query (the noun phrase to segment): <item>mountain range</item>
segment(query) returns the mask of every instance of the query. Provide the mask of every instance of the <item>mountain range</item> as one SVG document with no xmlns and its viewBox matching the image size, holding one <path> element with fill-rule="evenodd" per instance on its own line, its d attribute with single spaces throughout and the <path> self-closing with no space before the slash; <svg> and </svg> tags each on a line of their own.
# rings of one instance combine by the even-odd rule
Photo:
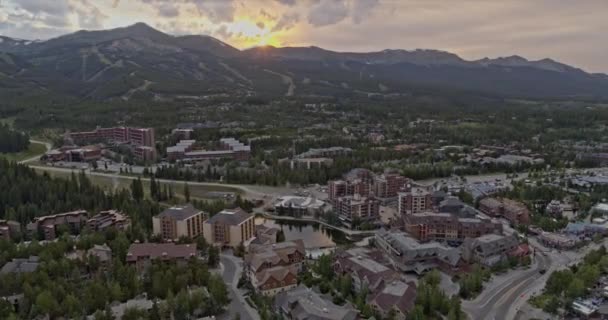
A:
<svg viewBox="0 0 608 320">
<path fill-rule="evenodd" d="M 331 51 L 316 47 L 276 47 L 266 46 L 240 50 L 212 37 L 199 35 L 173 36 L 159 31 L 143 23 L 138 23 L 129 27 L 97 31 L 80 31 L 44 41 L 32 41 L 0 36 L 0 96 L 16 96 L 37 92 L 46 92 L 83 99 L 105 100 L 120 99 L 200 99 L 215 95 L 246 96 L 349 96 L 384 97 L 423 92 L 427 93 L 450 91 L 502 97 L 568 99 L 608 99 L 608 75 L 595 74 L 549 59 L 531 61 L 519 56 L 469 61 L 449 52 L 434 50 L 387 50 L 363 53 Z"/>
</svg>

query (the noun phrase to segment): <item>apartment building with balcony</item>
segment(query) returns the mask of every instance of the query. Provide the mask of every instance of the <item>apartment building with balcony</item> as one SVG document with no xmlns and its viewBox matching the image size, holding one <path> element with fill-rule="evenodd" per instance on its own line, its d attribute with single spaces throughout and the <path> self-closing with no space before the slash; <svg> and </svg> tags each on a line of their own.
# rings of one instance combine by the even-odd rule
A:
<svg viewBox="0 0 608 320">
<path fill-rule="evenodd" d="M 428 189 L 418 187 L 414 187 L 410 190 L 405 192 L 400 192 L 398 195 L 398 211 L 401 216 L 403 216 L 414 213 L 426 212 L 432 209 L 432 194 Z"/>
<path fill-rule="evenodd" d="M 52 215 L 37 217 L 30 223 L 26 227 L 29 236 L 32 237 L 40 236 L 39 240 L 55 240 L 59 227 L 64 226 L 71 234 L 79 234 L 81 229 L 86 224 L 87 218 L 87 212 L 84 210 L 78 210 L 74 211 Z"/>
<path fill-rule="evenodd" d="M 234 209 L 226 209 L 212 216 L 203 223 L 203 235 L 205 239 L 209 244 L 221 247 L 230 247 L 235 248 L 242 244 L 246 244 L 252 240 L 255 236 L 255 228 L 254 215 L 248 213 L 240 208 Z"/>
<path fill-rule="evenodd" d="M 187 205 L 174 206 L 164 210 L 158 215 L 153 218 L 153 234 L 157 235 L 166 240 L 176 240 L 183 236 L 192 239 L 202 235 L 204 221 L 208 218 L 208 214 L 206 212 L 196 209 L 190 204 L 185 204 Z"/>
</svg>

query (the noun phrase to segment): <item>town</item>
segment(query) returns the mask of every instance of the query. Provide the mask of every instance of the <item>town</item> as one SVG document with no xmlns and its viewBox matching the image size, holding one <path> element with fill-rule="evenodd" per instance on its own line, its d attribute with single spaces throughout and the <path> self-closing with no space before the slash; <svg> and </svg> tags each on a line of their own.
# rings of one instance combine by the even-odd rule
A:
<svg viewBox="0 0 608 320">
<path fill-rule="evenodd" d="M 362 318 L 399 319 L 434 316 L 436 312 L 451 319 L 516 318 L 525 313 L 548 317 L 560 313 L 582 318 L 594 318 L 608 310 L 602 291 L 608 264 L 600 257 L 591 262 L 608 235 L 608 205 L 600 195 L 608 179 L 602 180 L 602 172 L 530 170 L 527 174 L 493 175 L 466 178 L 457 176 L 440 179 L 418 181 L 389 168 L 380 173 L 359 167 L 323 184 L 310 187 L 282 188 L 219 200 L 220 207 L 209 207 L 209 202 L 190 199 L 188 181 L 184 181 L 184 198 L 163 193 L 152 168 L 161 171 L 165 165 L 142 161 L 157 161 L 153 128 L 98 128 L 92 132 L 67 133 L 65 146 L 48 152 L 40 158 L 51 169 L 62 163 L 84 163 L 87 167 L 64 166 L 72 172 L 72 183 L 94 189 L 85 173 L 108 172 L 99 164 L 116 162 L 117 154 L 131 155 L 140 163 L 140 175 L 128 170 L 138 165 L 116 166 L 119 174 L 137 176 L 124 196 L 142 202 L 148 197 L 162 201 L 148 211 L 149 220 L 132 224 L 132 215 L 105 204 L 106 210 L 76 210 L 36 216 L 26 221 L 23 214 L 9 213 L 0 222 L 0 240 L 23 243 L 9 251 L 0 275 L 25 277 L 47 267 L 48 259 L 34 253 L 42 247 L 61 244 L 63 259 L 76 262 L 85 277 L 96 277 L 95 272 L 113 272 L 116 262 L 144 275 L 161 268 L 158 263 L 183 269 L 203 265 L 227 286 L 224 292 L 186 291 L 181 298 L 194 299 L 200 295 L 229 304 L 223 307 L 191 306 L 190 315 L 268 319 L 277 314 L 289 318 L 355 319 Z M 176 129 L 169 135 L 178 142 L 166 149 L 166 163 L 197 165 L 218 166 L 222 161 L 245 162 L 251 157 L 252 148 L 231 137 L 208 142 L 217 148 L 209 151 L 192 139 L 192 129 Z M 161 312 L 170 296 L 156 288 L 155 277 L 143 296 L 123 294 L 107 312 L 117 317 L 138 312 Z M 317 171 L 331 164 L 332 157 L 352 156 L 351 148 L 312 149 L 294 158 L 287 166 Z M 3 298 L 15 312 L 35 312 L 30 301 L 42 299 L 43 292 L 33 298 L 7 284 Z M 560 284 L 567 299 L 549 289 L 567 266 L 580 273 L 580 267 L 593 268 L 582 283 Z M 430 311 L 421 294 L 439 298 L 437 309 Z M 131 234 L 120 245 L 115 243 L 117 232 Z M 150 178 L 149 190 L 144 191 L 141 177 Z M 7 171 L 18 169 L 20 165 L 4 163 Z M 65 243 L 77 243 L 71 249 Z"/>
<path fill-rule="evenodd" d="M 0 320 L 573 320 L 608 320 L 608 24 L 608 1 L 552 1 L 278 0 L 0 0 Z"/>
</svg>

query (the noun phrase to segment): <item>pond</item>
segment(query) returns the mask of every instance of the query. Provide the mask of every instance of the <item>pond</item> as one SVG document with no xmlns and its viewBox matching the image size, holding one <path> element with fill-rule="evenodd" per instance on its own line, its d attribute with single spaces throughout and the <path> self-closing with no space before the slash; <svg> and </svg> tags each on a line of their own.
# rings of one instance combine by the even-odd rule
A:
<svg viewBox="0 0 608 320">
<path fill-rule="evenodd" d="M 329 248 L 334 247 L 338 244 L 350 243 L 349 241 L 343 233 L 339 231 L 327 228 L 316 223 L 275 220 L 261 217 L 257 217 L 255 223 L 258 225 L 262 224 L 268 227 L 274 227 L 283 230 L 283 232 L 287 241 L 292 240 L 302 239 L 307 250 L 308 249 Z"/>
</svg>

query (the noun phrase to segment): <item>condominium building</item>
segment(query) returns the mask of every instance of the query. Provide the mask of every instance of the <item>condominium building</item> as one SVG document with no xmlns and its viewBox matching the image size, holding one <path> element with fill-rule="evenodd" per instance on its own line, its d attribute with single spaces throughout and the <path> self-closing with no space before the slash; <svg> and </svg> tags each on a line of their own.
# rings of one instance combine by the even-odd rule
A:
<svg viewBox="0 0 608 320">
<path fill-rule="evenodd" d="M 519 241 L 515 235 L 506 236 L 495 234 L 489 234 L 476 238 L 469 238 L 464 241 L 463 246 L 463 256 L 465 260 L 472 263 L 475 262 L 485 266 L 493 266 L 506 259 L 508 253 L 516 249 L 519 245 Z"/>
<path fill-rule="evenodd" d="M 124 231 L 130 226 L 131 222 L 130 218 L 121 212 L 114 210 L 109 210 L 105 211 L 101 211 L 96 215 L 87 220 L 87 224 L 91 230 L 98 231 L 102 231 L 108 228 L 112 228 Z"/>
<path fill-rule="evenodd" d="M 7 240 L 7 241 L 19 235 L 21 231 L 21 227 L 20 223 L 16 221 L 6 220 L 0 220 L 0 239 Z"/>
<path fill-rule="evenodd" d="M 427 190 L 423 188 L 417 187 L 413 187 L 410 191 L 404 192 L 399 192 L 398 209 L 401 216 L 404 216 L 408 214 L 417 213 L 428 211 L 432 208 L 432 194 Z"/>
<path fill-rule="evenodd" d="M 297 240 L 269 245 L 251 245 L 249 252 L 244 259 L 244 263 L 245 273 L 255 290 L 264 295 L 272 296 L 280 292 L 297 287 L 297 274 L 302 268 L 306 255 L 304 244 L 302 240 Z"/>
<path fill-rule="evenodd" d="M 379 218 L 379 201 L 370 197 L 363 197 L 357 194 L 350 196 L 344 196 L 334 200 L 334 210 L 343 223 L 350 226 L 356 220 L 362 222 L 375 223 Z"/>
<path fill-rule="evenodd" d="M 458 216 L 447 213 L 440 213 L 427 212 L 423 213 L 417 213 L 409 214 L 404 217 L 404 222 L 406 231 L 413 236 L 421 241 L 437 240 L 438 241 L 461 242 L 466 238 L 476 238 L 486 234 L 496 233 L 494 234 L 502 234 L 502 224 L 498 222 L 494 222 L 488 219 L 476 218 L 459 218 Z"/>
<path fill-rule="evenodd" d="M 154 260 L 175 262 L 181 265 L 185 264 L 192 257 L 197 257 L 197 249 L 196 244 L 186 244 L 164 243 L 133 243 L 129 248 L 126 259 L 127 263 L 135 266 L 138 271 L 141 272 L 148 268 Z"/>
<path fill-rule="evenodd" d="M 87 213 L 84 209 L 75 211 L 39 217 L 34 218 L 33 222 L 29 223 L 26 228 L 30 237 L 34 237 L 38 234 L 43 238 L 39 240 L 53 240 L 56 238 L 57 228 L 64 225 L 71 234 L 78 234 L 87 221 Z"/>
<path fill-rule="evenodd" d="M 370 184 L 361 179 L 354 179 L 352 180 L 335 180 L 329 181 L 328 186 L 328 194 L 329 200 L 333 202 L 337 199 L 341 197 L 357 195 L 364 197 L 369 196 L 370 192 Z"/>
<path fill-rule="evenodd" d="M 242 244 L 246 244 L 255 237 L 255 230 L 254 215 L 250 214 L 239 208 L 234 209 L 226 209 L 214 215 L 203 223 L 203 235 L 207 243 L 217 246 L 224 247 L 231 247 L 235 248 Z"/>
<path fill-rule="evenodd" d="M 168 157 L 174 159 L 186 162 L 220 159 L 232 159 L 238 161 L 245 161 L 249 160 L 251 152 L 251 147 L 240 142 L 233 138 L 222 138 L 220 141 L 220 150 L 194 150 L 191 143 L 189 144 L 190 140 L 179 142 L 182 143 L 167 149 Z"/>
<path fill-rule="evenodd" d="M 187 205 L 175 206 L 166 209 L 158 215 L 153 218 L 153 233 L 164 239 L 175 240 L 179 239 L 181 237 L 195 238 L 203 233 L 203 224 L 209 214 L 195 208 L 190 204 Z"/>
<path fill-rule="evenodd" d="M 155 143 L 154 128 L 143 128 L 121 127 L 104 128 L 98 127 L 95 130 L 87 132 L 73 132 L 69 133 L 69 137 L 76 143 L 84 143 L 106 141 L 120 143 L 130 143 L 143 146 L 154 147 Z"/>
<path fill-rule="evenodd" d="M 383 174 L 375 177 L 373 183 L 373 191 L 375 196 L 381 198 L 390 198 L 398 196 L 398 192 L 406 190 L 410 182 L 408 178 L 394 173 L 390 173 L 386 174 Z"/>
<path fill-rule="evenodd" d="M 502 198 L 499 199 L 495 198 L 485 198 L 479 201 L 479 209 L 483 212 L 494 217 L 503 217 L 513 224 L 516 225 L 522 224 L 526 225 L 530 223 L 530 213 L 527 207 L 522 203 L 510 199 Z"/>
<path fill-rule="evenodd" d="M 176 145 L 168 147 L 166 149 L 167 158 L 171 160 L 180 159 L 184 158 L 186 153 L 192 151 L 194 146 L 196 142 L 195 140 L 180 140 Z"/>
<path fill-rule="evenodd" d="M 459 273 L 465 266 L 460 250 L 443 244 L 438 242 L 428 242 L 422 243 L 415 239 L 405 232 L 399 231 L 389 231 L 382 229 L 376 233 L 374 241 L 377 246 L 390 256 L 395 265 L 400 271 L 409 272 L 414 272 L 420 275 L 431 270 L 438 268 L 449 274 Z"/>
</svg>

